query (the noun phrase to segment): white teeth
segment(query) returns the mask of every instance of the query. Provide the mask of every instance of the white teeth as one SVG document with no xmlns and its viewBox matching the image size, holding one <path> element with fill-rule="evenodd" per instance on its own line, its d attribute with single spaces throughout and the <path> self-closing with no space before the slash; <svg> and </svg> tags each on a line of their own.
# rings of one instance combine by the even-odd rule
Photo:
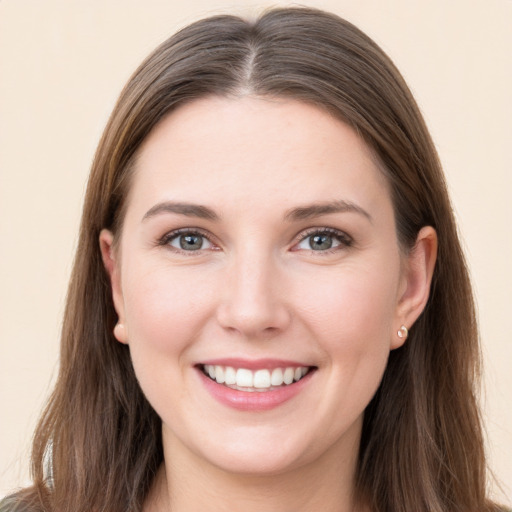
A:
<svg viewBox="0 0 512 512">
<path fill-rule="evenodd" d="M 271 384 L 271 381 L 270 374 L 269 370 L 259 370 L 254 373 L 254 380 L 253 378 L 255 388 L 269 388 Z"/>
<path fill-rule="evenodd" d="M 228 385 L 235 385 L 236 383 L 236 372 L 234 368 L 230 367 L 226 367 L 224 378 L 225 378 L 225 384 Z"/>
<path fill-rule="evenodd" d="M 284 372 L 283 379 L 284 383 L 288 385 L 292 383 L 294 378 L 295 370 L 294 368 L 286 368 Z"/>
<path fill-rule="evenodd" d="M 245 369 L 241 368 L 237 370 L 236 375 L 236 385 L 239 387 L 253 387 L 253 372 L 247 369 Z"/>
<path fill-rule="evenodd" d="M 260 390 L 262 391 L 276 388 L 285 385 L 289 385 L 303 378 L 309 371 L 309 367 L 296 367 L 276 368 L 272 370 L 266 369 L 252 370 L 241 368 L 236 369 L 230 366 L 212 365 L 203 365 L 204 373 L 219 384 L 223 384 L 227 386 L 248 391 Z"/>
<path fill-rule="evenodd" d="M 225 381 L 225 375 L 224 368 L 221 366 L 217 366 L 219 365 L 215 366 L 215 380 L 220 384 L 224 383 Z"/>
<path fill-rule="evenodd" d="M 272 371 L 271 381 L 271 385 L 274 386 L 281 386 L 283 383 L 283 372 L 281 368 L 277 368 Z"/>
</svg>

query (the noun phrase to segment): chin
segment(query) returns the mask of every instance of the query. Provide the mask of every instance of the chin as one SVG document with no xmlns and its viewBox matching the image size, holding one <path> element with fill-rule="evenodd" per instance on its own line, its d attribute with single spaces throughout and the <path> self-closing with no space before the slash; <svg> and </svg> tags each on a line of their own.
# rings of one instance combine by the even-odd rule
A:
<svg viewBox="0 0 512 512">
<path fill-rule="evenodd" d="M 207 433 L 193 432 L 191 428 L 183 436 L 179 436 L 163 427 L 164 445 L 168 451 L 170 459 L 178 463 L 182 460 L 189 460 L 192 454 L 198 466 L 213 467 L 229 474 L 252 476 L 265 476 L 281 474 L 295 469 L 313 460 L 319 456 L 317 452 L 319 447 L 315 447 L 308 441 L 309 437 L 303 430 L 294 432 L 289 428 L 266 428 L 255 421 L 253 425 L 233 427 L 229 428 L 225 425 L 215 427 Z"/>
<path fill-rule="evenodd" d="M 273 449 L 271 454 L 268 450 L 263 450 L 253 453 L 226 453 L 225 451 L 217 457 L 211 457 L 210 463 L 219 469 L 230 474 L 248 477 L 262 477 L 278 475 L 292 471 L 307 463 L 290 454 L 282 453 L 277 453 Z"/>
<path fill-rule="evenodd" d="M 349 428 L 345 435 L 340 436 L 331 431 L 324 431 L 324 435 L 320 436 L 313 434 L 319 431 L 314 429 L 309 432 L 301 427 L 301 423 L 297 418 L 295 430 L 291 424 L 284 428 L 263 428 L 263 425 L 256 423 L 248 428 L 231 429 L 227 437 L 221 431 L 218 436 L 214 433 L 199 447 L 192 448 L 198 457 L 208 464 L 230 474 L 251 477 L 260 477 L 280 475 L 298 470 L 307 466 L 314 466 L 329 458 L 339 458 L 340 454 L 346 457 L 349 453 L 356 457 L 358 449 L 359 437 L 359 421 L 354 424 L 354 429 Z"/>
</svg>

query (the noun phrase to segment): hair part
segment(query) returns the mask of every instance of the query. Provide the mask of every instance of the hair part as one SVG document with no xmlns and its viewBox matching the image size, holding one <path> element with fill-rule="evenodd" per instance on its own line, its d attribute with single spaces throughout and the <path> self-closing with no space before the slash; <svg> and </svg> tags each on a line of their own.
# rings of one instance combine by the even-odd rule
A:
<svg viewBox="0 0 512 512">
<path fill-rule="evenodd" d="M 104 270 L 98 244 L 100 229 L 110 228 L 117 237 L 121 230 L 138 150 L 147 136 L 164 117 L 181 105 L 209 95 L 232 96 L 253 95 L 295 99 L 321 108 L 351 126 L 372 150 L 389 183 L 395 214 L 398 237 L 403 248 L 412 249 L 419 230 L 428 224 L 437 230 L 439 251 L 429 302 L 403 347 L 392 352 L 380 386 L 365 413 L 357 477 L 357 495 L 376 512 L 450 512 L 498 510 L 486 499 L 483 443 L 475 390 L 479 374 L 478 336 L 471 288 L 440 163 L 419 109 L 399 72 L 380 48 L 356 27 L 332 14 L 308 8 L 271 9 L 252 23 L 233 16 L 217 16 L 193 23 L 160 45 L 142 64 L 124 88 L 107 125 L 96 154 L 87 189 L 78 246 L 68 296 L 62 333 L 61 364 L 57 385 L 37 429 L 33 451 L 34 487 L 19 494 L 20 499 L 36 503 L 34 510 L 67 512 L 140 510 L 162 459 L 161 422 L 141 392 L 131 362 L 128 347 L 116 342 L 112 333 L 117 317 L 113 307 L 109 280 Z"/>
</svg>

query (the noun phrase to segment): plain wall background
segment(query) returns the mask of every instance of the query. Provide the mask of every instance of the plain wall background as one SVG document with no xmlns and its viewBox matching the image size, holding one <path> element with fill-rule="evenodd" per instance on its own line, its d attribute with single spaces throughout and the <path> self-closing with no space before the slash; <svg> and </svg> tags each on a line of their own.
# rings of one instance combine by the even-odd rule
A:
<svg viewBox="0 0 512 512">
<path fill-rule="evenodd" d="M 59 330 L 88 171 L 100 134 L 122 86 L 143 58 L 160 42 L 191 21 L 214 13 L 227 12 L 251 16 L 272 5 L 287 5 L 287 1 L 261 2 L 214 0 L 0 0 L 0 495 L 28 482 L 28 456 L 32 430 L 58 368 Z M 485 364 L 484 417 L 487 426 L 490 463 L 502 485 L 501 499 L 512 499 L 512 336 L 508 322 L 512 313 L 512 0 L 305 0 L 302 4 L 328 9 L 352 21 L 378 42 L 401 69 L 423 111 L 443 162 L 473 277 L 479 307 Z"/>
</svg>

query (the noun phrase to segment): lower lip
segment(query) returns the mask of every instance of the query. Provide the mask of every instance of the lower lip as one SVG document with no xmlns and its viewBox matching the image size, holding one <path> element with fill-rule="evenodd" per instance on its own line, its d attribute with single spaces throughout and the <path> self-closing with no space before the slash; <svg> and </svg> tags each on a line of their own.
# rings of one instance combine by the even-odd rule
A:
<svg viewBox="0 0 512 512">
<path fill-rule="evenodd" d="M 244 411 L 264 411 L 273 409 L 283 404 L 300 393 L 310 380 L 314 371 L 311 371 L 299 381 L 268 391 L 258 391 L 250 392 L 233 389 L 218 383 L 204 374 L 201 369 L 197 369 L 203 383 L 209 393 L 219 402 L 232 408 Z"/>
</svg>

